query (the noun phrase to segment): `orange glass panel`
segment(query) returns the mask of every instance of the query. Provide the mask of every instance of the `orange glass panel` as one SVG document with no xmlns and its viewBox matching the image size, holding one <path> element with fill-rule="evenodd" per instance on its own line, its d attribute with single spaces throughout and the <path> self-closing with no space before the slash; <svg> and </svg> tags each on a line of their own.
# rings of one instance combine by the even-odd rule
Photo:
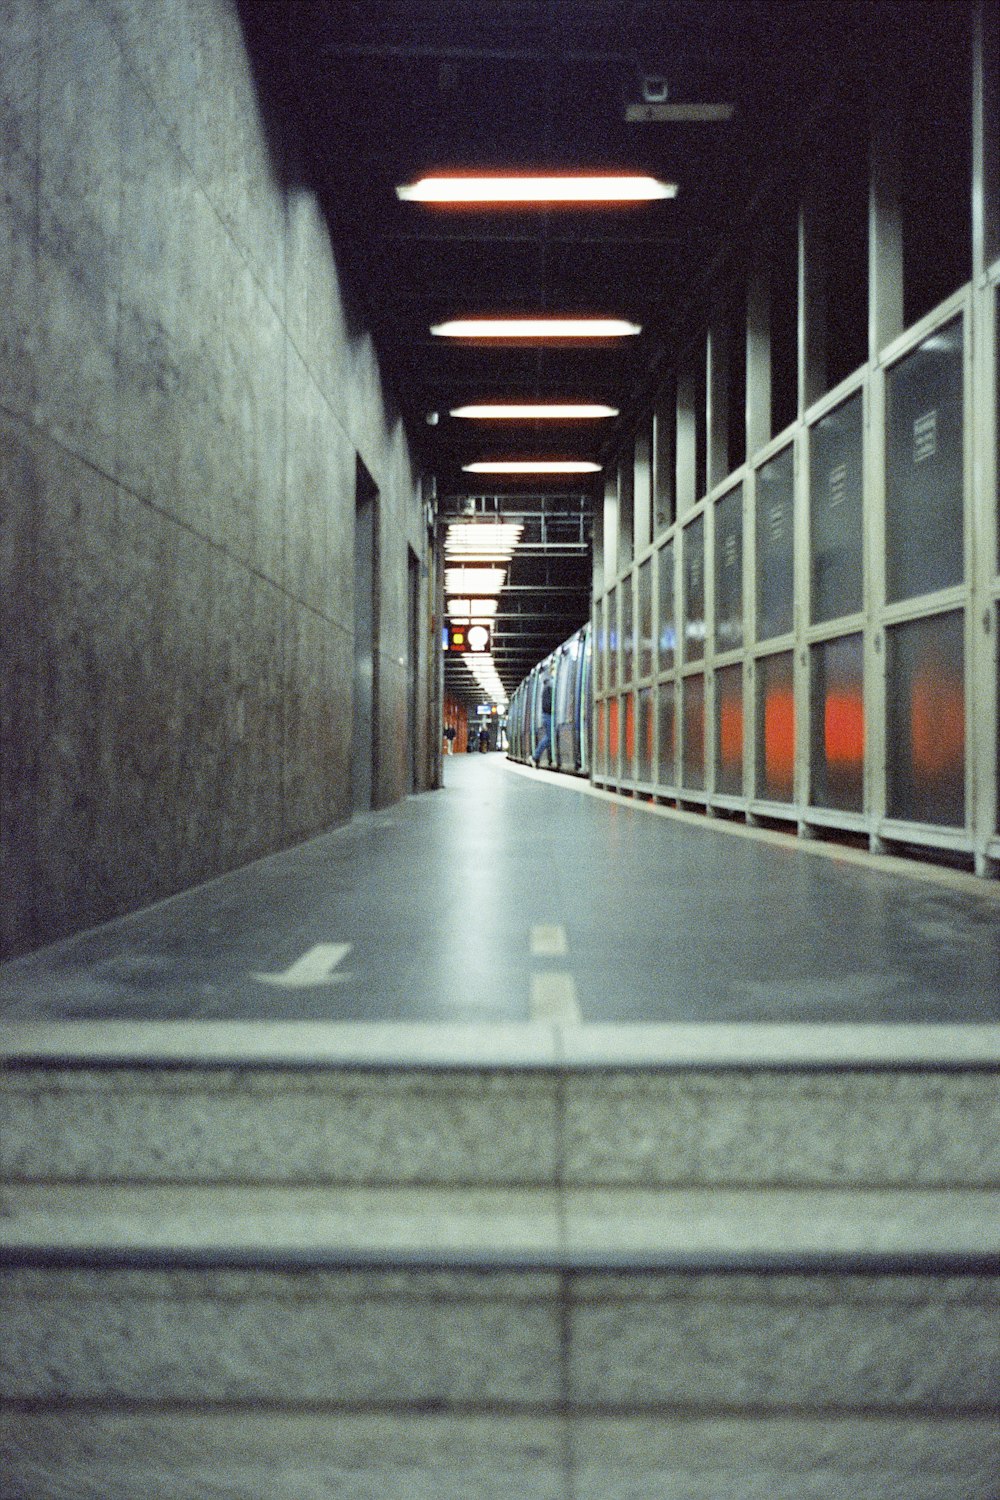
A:
<svg viewBox="0 0 1000 1500">
<path fill-rule="evenodd" d="M 860 695 L 849 693 L 829 693 L 825 704 L 824 723 L 824 742 L 827 764 L 841 768 L 862 766 L 864 756 L 864 707 Z"/>
<path fill-rule="evenodd" d="M 609 719 L 609 769 L 616 770 L 619 754 L 619 708 L 617 698 L 608 699 Z"/>
<path fill-rule="evenodd" d="M 625 752 L 628 772 L 631 773 L 635 750 L 635 703 L 633 694 L 628 694 L 625 699 Z"/>
<path fill-rule="evenodd" d="M 793 692 L 782 686 L 776 686 L 767 692 L 764 714 L 764 739 L 766 775 L 770 796 L 790 799 L 793 789 L 795 750 L 795 721 Z"/>
<path fill-rule="evenodd" d="M 930 661 L 914 676 L 911 693 L 911 739 L 914 770 L 929 779 L 953 773 L 963 766 L 965 750 L 965 715 L 963 686 L 956 678 L 954 668 L 942 668 Z"/>
<path fill-rule="evenodd" d="M 720 706 L 719 734 L 720 738 L 719 751 L 722 765 L 727 768 L 737 769 L 742 767 L 744 735 L 744 719 L 742 702 L 724 701 Z"/>
</svg>

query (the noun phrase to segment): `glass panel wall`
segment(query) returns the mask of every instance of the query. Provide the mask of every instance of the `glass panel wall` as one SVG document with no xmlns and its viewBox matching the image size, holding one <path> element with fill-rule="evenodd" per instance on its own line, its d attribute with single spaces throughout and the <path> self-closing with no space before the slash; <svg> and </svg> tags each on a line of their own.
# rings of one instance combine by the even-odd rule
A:
<svg viewBox="0 0 1000 1500">
<path fill-rule="evenodd" d="M 740 486 L 718 500 L 715 510 L 715 650 L 720 653 L 740 648 L 743 643 L 743 492 Z"/>
<path fill-rule="evenodd" d="M 676 636 L 674 586 L 674 541 L 668 541 L 659 549 L 657 575 L 658 609 L 658 670 L 662 672 L 674 669 L 676 662 Z"/>
<path fill-rule="evenodd" d="M 629 573 L 622 581 L 620 586 L 621 604 L 620 622 L 621 638 L 621 681 L 623 686 L 629 684 L 633 677 L 634 637 L 632 578 Z"/>
<path fill-rule="evenodd" d="M 595 691 L 602 694 L 607 688 L 607 642 L 606 619 L 607 603 L 606 598 L 600 598 L 595 605 Z"/>
<path fill-rule="evenodd" d="M 793 552 L 794 474 L 794 449 L 789 445 L 762 467 L 757 473 L 756 496 L 756 570 L 757 640 L 764 640 L 790 633 L 793 625 Z"/>
<path fill-rule="evenodd" d="M 647 557 L 638 570 L 637 626 L 638 676 L 643 679 L 651 677 L 652 672 L 653 650 L 652 627 L 652 560 Z"/>
<path fill-rule="evenodd" d="M 609 777 L 614 780 L 618 779 L 620 756 L 619 716 L 619 701 L 617 697 L 608 698 L 608 755 L 606 771 Z"/>
<path fill-rule="evenodd" d="M 887 632 L 888 699 L 887 703 L 888 795 L 887 809 L 890 817 L 934 824 L 962 826 L 965 820 L 965 774 L 964 618 L 961 610 L 899 624 Z"/>
<path fill-rule="evenodd" d="M 705 652 L 706 619 L 705 614 L 704 545 L 704 517 L 700 515 L 685 528 L 682 558 L 684 583 L 684 659 L 689 662 L 703 659 Z"/>
<path fill-rule="evenodd" d="M 637 691 L 636 761 L 636 779 L 641 783 L 650 783 L 653 778 L 653 733 L 652 690 L 648 686 Z"/>
<path fill-rule="evenodd" d="M 596 703 L 597 719 L 595 767 L 597 776 L 602 776 L 607 773 L 608 759 L 608 723 L 607 700 L 601 699 Z"/>
<path fill-rule="evenodd" d="M 963 582 L 963 386 L 962 320 L 958 317 L 937 330 L 897 364 L 886 375 L 886 598 L 891 603 Z"/>
<path fill-rule="evenodd" d="M 619 639 L 617 617 L 617 589 L 612 589 L 607 596 L 607 643 L 608 666 L 607 687 L 609 691 L 614 691 L 619 686 Z"/>
<path fill-rule="evenodd" d="M 715 711 L 716 735 L 715 774 L 716 790 L 729 795 L 740 795 L 743 789 L 744 722 L 743 703 L 743 667 L 737 664 L 720 669 L 716 674 L 716 696 Z"/>
<path fill-rule="evenodd" d="M 661 683 L 658 690 L 658 781 L 662 786 L 674 786 L 676 779 L 676 691 L 674 682 Z"/>
<path fill-rule="evenodd" d="M 793 682 L 793 660 L 791 651 L 759 659 L 756 663 L 757 687 L 756 708 L 757 796 L 764 800 L 783 802 L 792 801 L 794 786 L 795 740 L 795 716 Z"/>
<path fill-rule="evenodd" d="M 683 724 L 683 769 L 682 782 L 685 788 L 700 790 L 705 786 L 705 689 L 703 675 L 693 675 L 684 679 L 682 684 Z"/>
<path fill-rule="evenodd" d="M 810 547 L 811 579 L 810 608 L 813 624 L 860 612 L 863 606 L 863 399 L 860 392 L 819 420 L 810 431 Z"/>
<path fill-rule="evenodd" d="M 859 633 L 814 645 L 811 651 L 811 800 L 815 806 L 860 812 L 864 809 L 864 755 L 865 733 L 863 687 L 863 636 Z"/>
<path fill-rule="evenodd" d="M 634 692 L 628 692 L 623 699 L 624 725 L 624 741 L 621 774 L 624 779 L 633 780 L 635 773 L 635 757 L 636 749 L 635 726 L 635 696 Z"/>
</svg>

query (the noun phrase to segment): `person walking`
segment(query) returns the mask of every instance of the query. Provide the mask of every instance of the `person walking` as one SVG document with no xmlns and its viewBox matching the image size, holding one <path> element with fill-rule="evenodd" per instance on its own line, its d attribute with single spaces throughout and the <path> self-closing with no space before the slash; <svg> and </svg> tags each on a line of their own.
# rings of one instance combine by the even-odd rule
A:
<svg viewBox="0 0 1000 1500">
<path fill-rule="evenodd" d="M 538 768 L 542 753 L 548 750 L 550 763 L 552 759 L 552 746 L 553 674 L 547 672 L 543 683 L 541 701 L 542 733 L 535 747 L 531 758 L 534 766 Z"/>
</svg>

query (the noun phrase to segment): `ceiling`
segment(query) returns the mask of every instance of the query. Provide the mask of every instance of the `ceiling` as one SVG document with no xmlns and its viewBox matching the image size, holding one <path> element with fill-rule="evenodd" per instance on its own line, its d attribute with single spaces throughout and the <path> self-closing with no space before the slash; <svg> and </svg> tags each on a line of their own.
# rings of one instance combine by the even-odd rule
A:
<svg viewBox="0 0 1000 1500">
<path fill-rule="evenodd" d="M 463 464 L 502 456 L 580 458 L 607 465 L 641 413 L 676 349 L 698 324 L 710 270 L 755 194 L 791 166 L 787 148 L 822 95 L 844 87 L 845 69 L 884 1 L 724 0 L 300 0 L 282 4 L 242 6 L 259 77 L 295 140 L 300 170 L 325 205 L 338 263 L 373 335 L 422 472 L 432 478 L 442 516 L 469 510 L 523 516 L 525 545 L 514 556 L 494 627 L 494 655 L 506 690 L 588 616 L 590 594 L 589 517 L 604 477 L 520 481 L 468 474 Z M 435 170 L 636 171 L 678 184 L 677 198 L 615 208 L 445 208 L 401 201 L 394 190 Z M 640 335 L 575 346 L 490 345 L 435 337 L 430 327 L 457 316 L 529 314 L 600 314 L 641 324 Z M 603 402 L 621 411 L 619 418 L 585 423 L 472 421 L 448 415 L 457 404 L 500 400 Z M 647 98 L 669 103 L 732 104 L 730 121 L 635 119 Z M 456 667 L 449 685 L 471 699 L 478 692 Z"/>
</svg>

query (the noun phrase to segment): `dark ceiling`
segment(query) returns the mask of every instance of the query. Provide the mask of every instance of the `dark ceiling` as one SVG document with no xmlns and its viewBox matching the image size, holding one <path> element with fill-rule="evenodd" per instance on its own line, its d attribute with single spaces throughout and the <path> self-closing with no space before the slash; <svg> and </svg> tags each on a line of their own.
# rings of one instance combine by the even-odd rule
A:
<svg viewBox="0 0 1000 1500">
<path fill-rule="evenodd" d="M 423 473 L 434 476 L 441 512 L 458 511 L 467 495 L 485 496 L 479 507 L 526 513 L 529 538 L 543 542 L 538 515 L 568 516 L 567 536 L 603 489 L 601 478 L 570 484 L 483 479 L 461 472 L 469 460 L 542 454 L 609 462 L 679 346 L 697 326 L 712 266 L 754 197 L 789 171 L 800 130 L 830 92 L 850 98 L 849 60 L 859 58 L 886 5 L 882 0 L 737 0 L 358 0 L 267 0 L 242 7 L 257 69 L 294 140 L 299 169 L 326 207 L 338 262 L 376 343 Z M 633 170 L 678 183 L 676 199 L 604 210 L 443 209 L 399 201 L 394 188 L 436 170 Z M 497 633 L 498 667 L 507 687 L 589 615 L 590 569 L 585 550 L 540 548 L 514 560 L 509 582 L 525 591 L 502 599 Z M 642 325 L 641 336 L 581 347 L 468 346 L 431 336 L 430 325 L 448 318 L 499 313 L 591 313 L 625 318 Z M 621 409 L 620 419 L 589 424 L 483 423 L 449 417 L 448 409 L 465 401 L 595 400 Z M 665 85 L 668 103 L 732 104 L 729 122 L 629 120 L 629 111 Z"/>
</svg>

